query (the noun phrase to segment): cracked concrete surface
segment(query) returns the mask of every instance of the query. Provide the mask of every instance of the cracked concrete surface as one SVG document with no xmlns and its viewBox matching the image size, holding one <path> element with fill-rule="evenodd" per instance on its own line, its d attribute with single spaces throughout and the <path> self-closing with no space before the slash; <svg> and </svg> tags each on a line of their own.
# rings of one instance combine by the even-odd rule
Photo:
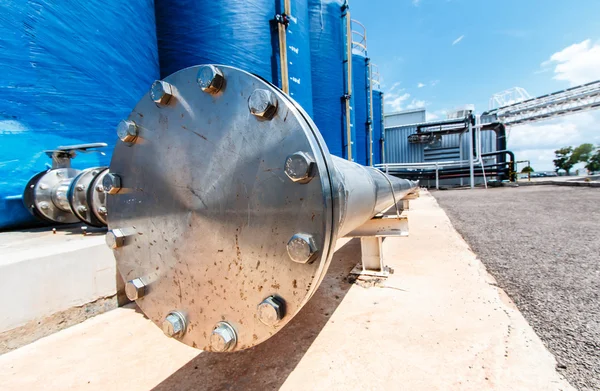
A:
<svg viewBox="0 0 600 391">
<path fill-rule="evenodd" d="M 414 390 L 570 390 L 574 389 L 555 371 L 555 361 L 512 302 L 496 284 L 456 231 L 433 197 L 425 191 L 419 199 L 412 201 L 409 215 L 410 237 L 385 239 L 386 263 L 395 270 L 383 287 L 364 288 L 348 282 L 347 275 L 359 260 L 359 240 L 340 240 L 330 269 L 315 296 L 288 325 L 271 339 L 251 350 L 228 354 L 200 352 L 163 337 L 160 330 L 132 308 L 122 308 L 97 317 L 0 357 L 0 376 L 5 390 L 37 389 L 138 390 L 266 389 L 303 390 L 395 389 Z"/>
</svg>

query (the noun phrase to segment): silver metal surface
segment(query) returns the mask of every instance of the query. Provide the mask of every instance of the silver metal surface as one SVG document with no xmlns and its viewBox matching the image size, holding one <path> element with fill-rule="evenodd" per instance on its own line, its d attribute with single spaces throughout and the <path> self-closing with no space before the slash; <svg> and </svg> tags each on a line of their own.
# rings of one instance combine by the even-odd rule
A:
<svg viewBox="0 0 600 391">
<path fill-rule="evenodd" d="M 105 175 L 109 172 L 108 167 L 100 170 L 94 178 L 87 191 L 87 196 L 88 202 L 93 213 L 98 222 L 103 226 L 107 225 L 108 214 L 106 206 L 107 195 L 102 184 Z"/>
<path fill-rule="evenodd" d="M 140 278 L 136 278 L 131 280 L 126 283 L 125 290 L 126 295 L 129 300 L 133 301 L 137 300 L 141 298 L 145 295 L 145 288 L 146 286 Z"/>
<path fill-rule="evenodd" d="M 168 83 L 164 81 L 160 80 L 156 80 L 152 85 L 150 91 L 151 97 L 155 103 L 160 105 L 164 105 L 168 104 L 172 97 L 173 93 L 172 86 Z"/>
<path fill-rule="evenodd" d="M 162 324 L 162 329 L 165 335 L 169 336 L 168 337 L 180 339 L 184 335 L 186 331 L 187 325 L 186 317 L 180 312 L 176 311 L 171 311 L 165 318 Z"/>
<path fill-rule="evenodd" d="M 106 212 L 105 203 L 105 192 L 100 193 L 94 189 L 96 185 L 100 180 L 102 176 L 109 170 L 105 167 L 94 167 L 82 171 L 74 178 L 67 193 L 68 201 L 72 212 L 82 221 L 91 226 L 100 227 L 106 225 L 106 213 L 100 216 L 98 209 L 103 208 Z"/>
<path fill-rule="evenodd" d="M 23 198 L 26 205 L 34 215 L 53 222 L 64 223 L 74 223 L 80 220 L 72 213 L 69 203 L 67 195 L 68 190 L 73 178 L 77 176 L 80 171 L 72 168 L 58 168 L 46 171 L 35 176 L 29 181 L 24 193 Z"/>
<path fill-rule="evenodd" d="M 236 347 L 237 341 L 237 335 L 235 330 L 229 323 L 225 322 L 218 322 L 211 334 L 210 341 L 210 350 L 217 352 L 224 352 L 232 350 Z"/>
<path fill-rule="evenodd" d="M 136 140 L 138 136 L 138 129 L 137 125 L 134 121 L 130 120 L 124 120 L 120 121 L 117 127 L 117 134 L 120 140 L 129 145 L 133 144 Z"/>
<path fill-rule="evenodd" d="M 308 115 L 292 100 L 275 87 L 249 73 L 227 66 L 218 66 L 226 82 L 217 94 L 201 93 L 195 81 L 205 85 L 203 73 L 213 68 L 203 66 L 184 69 L 164 79 L 177 90 L 177 100 L 159 108 L 149 94 L 143 97 L 128 118 L 135 119 L 144 143 L 137 144 L 134 152 L 123 143 L 117 144 L 110 167 L 124 182 L 122 190 L 107 199 L 110 234 L 106 241 L 113 247 L 119 271 L 126 281 L 142 276 L 152 288 L 137 304 L 153 322 L 160 326 L 174 307 L 186 314 L 187 330 L 179 339 L 184 343 L 204 350 L 231 351 L 247 349 L 269 338 L 292 319 L 316 291 L 328 268 L 338 233 L 348 232 L 393 205 L 394 196 L 400 200 L 416 183 L 387 177 L 380 171 L 331 157 L 318 130 Z M 269 121 L 259 119 L 248 109 L 251 95 L 259 90 L 269 91 L 276 100 L 277 110 Z M 300 151 L 311 158 L 310 181 L 301 185 L 293 181 L 286 172 L 287 158 Z M 285 315 L 281 315 L 276 327 L 263 323 L 257 313 L 257 307 L 266 297 L 285 298 Z"/>
</svg>

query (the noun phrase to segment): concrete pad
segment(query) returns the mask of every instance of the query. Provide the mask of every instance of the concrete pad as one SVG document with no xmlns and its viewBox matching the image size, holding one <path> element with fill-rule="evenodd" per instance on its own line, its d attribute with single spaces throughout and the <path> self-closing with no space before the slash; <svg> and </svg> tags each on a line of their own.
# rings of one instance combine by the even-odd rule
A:
<svg viewBox="0 0 600 391">
<path fill-rule="evenodd" d="M 296 390 L 323 389 L 489 390 L 569 390 L 573 389 L 555 370 L 555 361 L 510 300 L 497 287 L 430 195 L 424 191 L 413 203 L 410 214 L 410 238 L 387 238 L 383 244 L 387 262 L 396 272 L 380 287 L 363 288 L 349 283 L 346 276 L 359 260 L 359 240 L 341 240 L 330 270 L 316 294 L 291 323 L 268 341 L 250 350 L 228 354 L 200 352 L 168 339 L 141 314 L 130 308 L 114 310 L 0 357 L 0 377 L 5 390 L 40 389 L 131 390 L 274 389 Z"/>
<path fill-rule="evenodd" d="M 48 228 L 0 233 L 0 309 L 0 333 L 25 325 L 29 322 L 37 322 L 56 313 L 93 302 L 99 299 L 114 296 L 117 291 L 117 280 L 116 263 L 111 250 L 107 248 L 104 238 L 105 230 L 91 230 L 86 236 L 82 235 L 80 226 L 58 227 L 55 234 Z"/>
</svg>

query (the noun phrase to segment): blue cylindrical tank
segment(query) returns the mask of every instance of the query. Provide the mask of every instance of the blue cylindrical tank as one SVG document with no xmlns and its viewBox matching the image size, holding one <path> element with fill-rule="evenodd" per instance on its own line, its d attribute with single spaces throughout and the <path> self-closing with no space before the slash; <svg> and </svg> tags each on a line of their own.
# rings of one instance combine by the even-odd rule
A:
<svg viewBox="0 0 600 391">
<path fill-rule="evenodd" d="M 342 19 L 342 7 L 346 1 L 340 0 L 309 0 L 310 34 L 310 42 L 313 91 L 313 119 L 320 131 L 328 147 L 331 154 L 347 159 L 347 148 L 345 120 L 344 121 L 345 102 L 342 98 L 345 92 L 344 65 L 345 36 L 344 32 L 345 26 Z"/>
<path fill-rule="evenodd" d="M 234 66 L 255 74 L 281 87 L 281 71 L 279 49 L 278 22 L 274 18 L 284 13 L 284 0 L 155 0 L 159 56 L 162 78 L 181 69 L 195 65 L 208 63 L 229 65 Z M 291 0 L 291 11 L 285 22 L 287 26 L 286 32 L 290 95 L 310 114 L 312 114 L 312 95 L 310 62 L 308 6 L 307 0 Z"/>
<path fill-rule="evenodd" d="M 19 200 L 26 183 L 34 174 L 45 169 L 50 160 L 43 151 L 66 145 L 96 142 L 108 142 L 106 154 L 80 154 L 72 161 L 75 169 L 108 164 L 116 138 L 115 128 L 119 121 L 126 116 L 158 76 L 158 65 L 153 0 L 129 1 L 113 0 L 61 1 L 47 0 L 25 1 L 8 0 L 0 2 L 0 62 L 3 67 L 0 83 L 0 217 L 0 229 L 27 224 L 34 221 Z"/>
<path fill-rule="evenodd" d="M 367 65 L 368 59 L 361 55 L 357 54 L 352 54 L 352 77 L 353 81 L 354 117 L 355 121 L 354 126 L 356 134 L 356 139 L 354 147 L 355 155 L 355 162 L 365 165 L 368 165 L 368 153 L 369 147 L 368 132 L 369 128 L 368 119 L 368 111 L 370 96 L 369 86 L 367 82 Z"/>
<path fill-rule="evenodd" d="M 381 91 L 373 90 L 373 122 L 372 126 L 373 134 L 372 138 L 373 140 L 373 164 L 382 164 L 382 153 L 383 131 L 383 106 L 382 108 L 383 100 L 383 94 Z"/>
</svg>

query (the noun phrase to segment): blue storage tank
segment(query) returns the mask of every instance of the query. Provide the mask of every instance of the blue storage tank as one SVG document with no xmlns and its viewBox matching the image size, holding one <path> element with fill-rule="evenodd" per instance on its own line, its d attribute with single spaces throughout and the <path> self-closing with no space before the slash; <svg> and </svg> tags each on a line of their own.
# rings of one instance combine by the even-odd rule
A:
<svg viewBox="0 0 600 391">
<path fill-rule="evenodd" d="M 368 165 L 368 153 L 369 147 L 368 132 L 369 126 L 368 122 L 369 114 L 368 116 L 370 95 L 368 80 L 368 58 L 358 54 L 352 54 L 352 69 L 354 108 L 354 113 L 355 121 L 354 126 L 356 134 L 355 150 L 355 162 L 365 165 Z"/>
<path fill-rule="evenodd" d="M 3 66 L 3 76 L 0 80 L 0 220 L 0 229 L 25 225 L 35 222 L 22 204 L 20 197 L 28 180 L 52 161 L 42 151 L 66 145 L 96 142 L 108 142 L 106 156 L 96 153 L 80 154 L 73 160 L 73 167 L 80 168 L 109 164 L 111 151 L 117 138 L 115 128 L 119 121 L 127 116 L 140 98 L 158 76 L 158 67 L 153 1 L 90 0 L 83 2 L 46 0 L 26 1 L 0 1 L 0 62 Z"/>
<path fill-rule="evenodd" d="M 373 90 L 373 123 L 372 127 L 373 133 L 372 137 L 373 141 L 373 164 L 381 164 L 383 159 L 382 154 L 383 130 L 383 94 L 381 91 Z"/>
<path fill-rule="evenodd" d="M 309 0 L 310 34 L 310 42 L 312 73 L 313 95 L 313 119 L 320 131 L 326 143 L 331 154 L 344 158 L 348 158 L 347 153 L 348 139 L 347 135 L 345 102 L 343 98 L 346 92 L 344 53 L 346 49 L 346 40 L 344 14 L 345 0 Z M 350 140 L 354 141 L 351 135 Z"/>
<path fill-rule="evenodd" d="M 181 69 L 200 64 L 212 63 L 234 66 L 255 74 L 281 87 L 281 78 L 278 31 L 275 17 L 284 13 L 284 0 L 195 0 L 155 0 L 156 19 L 161 76 L 165 77 Z M 290 94 L 308 113 L 312 115 L 312 96 L 310 59 L 308 5 L 307 0 L 292 0 L 290 14 L 286 20 L 287 28 L 286 32 Z"/>
</svg>

